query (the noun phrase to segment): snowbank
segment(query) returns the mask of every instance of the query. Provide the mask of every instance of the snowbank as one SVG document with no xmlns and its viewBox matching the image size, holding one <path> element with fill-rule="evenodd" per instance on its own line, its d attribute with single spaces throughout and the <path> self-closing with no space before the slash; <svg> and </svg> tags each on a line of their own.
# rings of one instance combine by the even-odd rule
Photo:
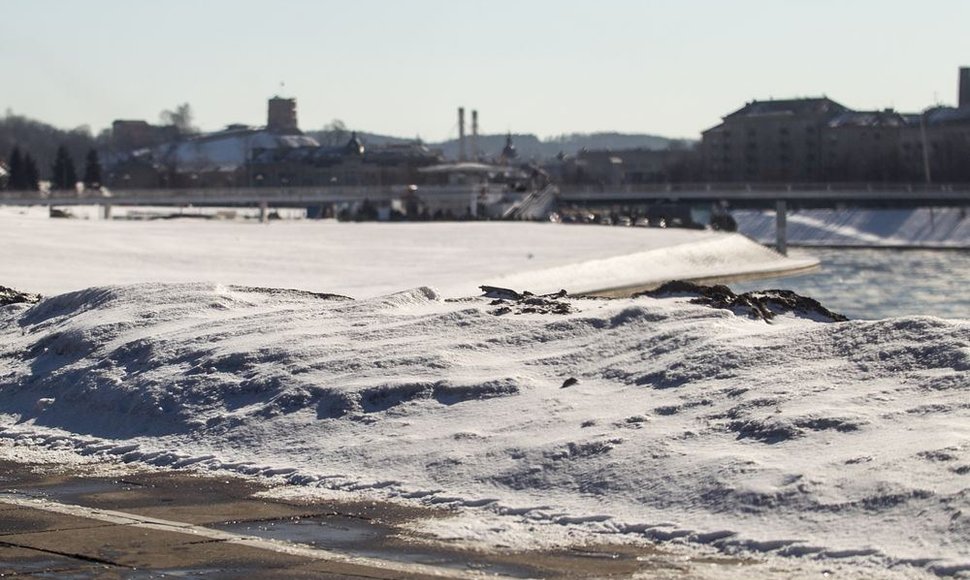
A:
<svg viewBox="0 0 970 580">
<path fill-rule="evenodd" d="M 924 208 L 895 210 L 883 209 L 804 210 L 788 214 L 788 240 L 790 244 L 809 246 L 915 247 L 940 248 L 970 248 L 970 219 L 966 208 Z M 775 243 L 775 213 L 770 211 L 732 211 L 740 231 L 764 243 L 771 244 Z"/>
<path fill-rule="evenodd" d="M 104 285 L 149 282 L 216 282 L 255 286 L 288 287 L 347 294 L 357 297 L 375 296 L 424 285 L 434 286 L 446 296 L 474 296 L 480 283 L 513 284 L 544 292 L 566 288 L 575 292 L 734 273 L 773 273 L 818 264 L 814 259 L 787 259 L 740 235 L 698 231 L 608 227 L 585 227 L 532 223 L 396 223 L 276 222 L 269 225 L 234 221 L 177 220 L 160 222 L 53 220 L 35 212 L 19 213 L 0 211 L 0 241 L 3 285 L 47 295 Z"/>
<path fill-rule="evenodd" d="M 676 298 L 607 300 L 552 298 L 563 305 L 546 315 L 487 298 L 445 299 L 428 287 L 356 301 L 338 296 L 209 284 L 143 284 L 93 288 L 0 308 L 0 436 L 9 440 L 158 465 L 188 466 L 278 477 L 297 485 L 376 494 L 465 507 L 464 534 L 494 523 L 476 512 L 718 547 L 729 552 L 758 551 L 824 561 L 850 561 L 903 571 L 953 574 L 970 572 L 970 322 L 918 317 L 866 322 L 823 323 L 785 314 L 770 323 Z"/>
</svg>

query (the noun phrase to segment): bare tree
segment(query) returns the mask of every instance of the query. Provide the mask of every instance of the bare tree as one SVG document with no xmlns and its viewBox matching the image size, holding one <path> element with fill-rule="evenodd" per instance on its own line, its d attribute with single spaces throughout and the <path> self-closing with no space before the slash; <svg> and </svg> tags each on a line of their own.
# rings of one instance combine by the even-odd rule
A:
<svg viewBox="0 0 970 580">
<path fill-rule="evenodd" d="M 335 119 L 324 127 L 323 132 L 326 136 L 326 144 L 332 146 L 339 146 L 344 144 L 349 138 L 349 134 L 345 123 L 339 119 Z"/>
<path fill-rule="evenodd" d="M 198 128 L 192 124 L 193 118 L 193 114 L 189 103 L 183 103 L 176 106 L 174 110 L 164 110 L 159 114 L 160 122 L 164 125 L 174 125 L 181 134 L 193 134 L 198 132 Z"/>
</svg>

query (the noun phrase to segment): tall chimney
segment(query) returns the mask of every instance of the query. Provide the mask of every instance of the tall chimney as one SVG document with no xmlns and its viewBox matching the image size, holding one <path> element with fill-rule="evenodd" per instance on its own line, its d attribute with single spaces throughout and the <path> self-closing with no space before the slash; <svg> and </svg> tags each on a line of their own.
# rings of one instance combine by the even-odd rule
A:
<svg viewBox="0 0 970 580">
<path fill-rule="evenodd" d="M 472 161 L 479 161 L 478 135 L 478 114 L 477 110 L 472 110 L 471 114 L 472 116 L 472 136 L 471 143 Z"/>
<path fill-rule="evenodd" d="M 458 112 L 459 138 L 459 161 L 466 161 L 465 129 L 465 114 L 464 107 L 459 107 Z"/>
<path fill-rule="evenodd" d="M 961 67 L 959 71 L 959 86 L 958 107 L 970 107 L 970 67 Z"/>
</svg>

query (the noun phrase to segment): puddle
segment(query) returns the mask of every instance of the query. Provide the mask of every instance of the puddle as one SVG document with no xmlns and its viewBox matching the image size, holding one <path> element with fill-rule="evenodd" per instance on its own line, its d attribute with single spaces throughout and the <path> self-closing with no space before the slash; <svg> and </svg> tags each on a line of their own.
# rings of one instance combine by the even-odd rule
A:
<svg viewBox="0 0 970 580">
<path fill-rule="evenodd" d="M 211 576 L 221 578 L 246 577 L 259 571 L 259 569 L 245 569 L 237 568 L 233 569 L 221 568 L 186 568 L 178 569 L 172 568 L 164 569 L 140 570 L 128 572 L 123 575 L 123 579 L 132 580 L 150 579 L 171 577 L 172 578 L 202 578 Z"/>
<path fill-rule="evenodd" d="M 387 530 L 363 520 L 333 516 L 325 519 L 319 518 L 299 518 L 267 521 L 233 522 L 212 525 L 208 527 L 239 534 L 256 536 L 262 538 L 286 541 L 330 549 L 338 549 L 375 541 L 389 535 Z"/>
<path fill-rule="evenodd" d="M 401 545 L 389 540 L 393 533 L 393 529 L 365 520 L 336 516 L 300 518 L 265 521 L 232 522 L 207 526 L 224 531 L 263 538 L 290 542 L 337 551 L 346 555 L 464 570 L 472 570 L 492 574 L 516 577 L 535 577 L 536 571 L 523 566 L 476 559 L 474 554 L 407 545 Z"/>
<path fill-rule="evenodd" d="M 81 579 L 91 579 L 101 577 L 105 574 L 105 569 L 101 566 L 84 564 L 76 565 L 68 559 L 37 559 L 35 560 L 24 560 L 13 562 L 5 562 L 0 565 L 0 576 L 25 576 L 31 578 L 55 578 L 64 580 Z"/>
<path fill-rule="evenodd" d="M 49 499 L 65 502 L 88 495 L 111 492 L 127 491 L 144 487 L 138 484 L 121 480 L 83 479 L 77 479 L 51 485 L 39 485 L 26 489 L 10 489 L 5 491 L 14 492 L 29 497 Z"/>
</svg>

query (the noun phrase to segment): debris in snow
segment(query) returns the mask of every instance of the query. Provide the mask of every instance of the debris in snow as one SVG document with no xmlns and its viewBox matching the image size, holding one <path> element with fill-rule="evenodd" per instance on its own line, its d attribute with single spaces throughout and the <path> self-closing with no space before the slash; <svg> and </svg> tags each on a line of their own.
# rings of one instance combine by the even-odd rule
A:
<svg viewBox="0 0 970 580">
<path fill-rule="evenodd" d="M 41 298 L 40 295 L 22 292 L 4 286 L 0 286 L 0 306 L 4 306 L 12 304 L 24 303 L 31 304 L 38 302 Z"/>
<path fill-rule="evenodd" d="M 317 298 L 325 300 L 348 301 L 354 300 L 353 298 L 338 294 L 314 292 L 310 291 L 294 289 L 257 287 L 234 285 L 229 288 L 235 292 L 260 294 L 298 298 L 304 297 L 309 298 Z"/>
<path fill-rule="evenodd" d="M 522 294 L 510 289 L 484 285 L 479 287 L 482 291 L 484 297 L 505 300 L 514 300 L 516 301 L 522 299 Z"/>
<path fill-rule="evenodd" d="M 552 294 L 537 295 L 527 291 L 519 292 L 504 288 L 482 285 L 481 288 L 486 298 L 494 298 L 490 305 L 499 307 L 492 311 L 493 315 L 499 316 L 510 313 L 519 314 L 568 314 L 573 311 L 568 301 L 560 300 L 567 296 L 567 290 L 561 290 Z"/>
<path fill-rule="evenodd" d="M 747 314 L 750 318 L 763 320 L 768 323 L 778 314 L 794 313 L 798 316 L 824 322 L 841 322 L 849 320 L 844 315 L 832 312 L 812 298 L 801 296 L 791 291 L 774 289 L 748 292 L 738 295 L 723 285 L 705 286 L 686 281 L 670 281 L 656 289 L 636 294 L 633 297 L 645 295 L 656 298 L 680 296 L 694 296 L 690 303 L 712 306 L 710 307 L 730 310 L 739 314 Z"/>
</svg>

